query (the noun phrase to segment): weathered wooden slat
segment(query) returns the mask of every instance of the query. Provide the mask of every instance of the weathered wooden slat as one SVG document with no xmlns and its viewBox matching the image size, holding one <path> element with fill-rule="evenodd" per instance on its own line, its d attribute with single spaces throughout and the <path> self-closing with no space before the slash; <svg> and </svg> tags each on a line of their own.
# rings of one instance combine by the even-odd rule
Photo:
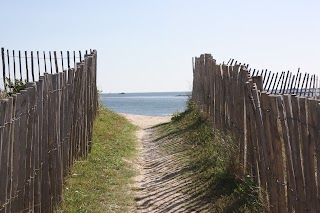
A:
<svg viewBox="0 0 320 213">
<path fill-rule="evenodd" d="M 267 145 L 265 128 L 265 124 L 263 121 L 263 115 L 261 107 L 261 101 L 256 84 L 254 83 L 253 82 L 252 91 L 252 95 L 254 107 L 253 115 L 255 116 L 255 125 L 257 129 L 256 130 L 257 144 L 259 156 L 259 161 L 261 161 L 259 165 L 259 169 L 261 180 L 262 185 L 261 183 L 263 189 L 267 190 L 267 181 L 268 167 L 270 160 L 269 161 L 268 150 Z"/>
<path fill-rule="evenodd" d="M 8 48 L 7 51 L 7 61 L 8 75 L 9 80 L 12 80 L 11 77 L 10 62 L 10 54 Z"/>
<path fill-rule="evenodd" d="M 53 70 L 52 66 L 53 68 L 52 63 L 51 51 L 49 51 L 49 56 L 50 66 L 50 70 L 51 72 L 49 73 L 53 74 Z"/>
<path fill-rule="evenodd" d="M 312 97 L 315 98 L 316 98 L 316 83 L 318 78 L 316 78 L 318 77 L 314 75 L 313 85 L 312 92 Z"/>
<path fill-rule="evenodd" d="M 282 79 L 284 75 L 284 72 L 281 72 L 281 74 L 278 80 L 279 81 L 275 81 L 273 87 L 272 92 L 271 90 L 272 95 L 273 93 L 277 93 L 277 92 L 280 82 Z"/>
<path fill-rule="evenodd" d="M 209 114 L 210 112 L 210 118 L 213 124 L 214 120 L 214 81 L 213 70 L 214 62 L 212 58 L 211 58 L 208 65 L 209 72 L 210 96 L 210 109 Z M 90 69 L 88 73 L 89 79 L 88 78 L 89 88 L 89 104 L 90 116 L 89 121 L 91 121 L 92 117 L 92 87 L 91 83 L 92 79 L 92 68 L 93 58 L 91 54 L 91 64 Z M 91 134 L 91 123 L 90 126 L 89 134 Z M 89 141 L 89 150 L 90 148 L 90 143 Z M 90 135 L 89 137 L 91 137 Z"/>
<path fill-rule="evenodd" d="M 20 49 L 18 53 L 19 61 L 19 67 L 20 77 L 20 81 L 22 81 L 22 68 L 21 57 L 21 53 Z"/>
<path fill-rule="evenodd" d="M 297 77 L 297 83 L 296 92 L 297 96 L 299 94 L 298 91 L 299 93 L 299 88 L 301 80 L 301 73 L 299 73 L 299 80 Z"/>
<path fill-rule="evenodd" d="M 6 184 L 7 186 L 7 198 L 6 196 L 7 203 L 6 208 L 6 212 L 10 212 L 11 210 L 11 201 L 12 173 L 12 162 L 13 148 L 13 144 L 16 143 L 14 136 L 15 130 L 14 128 L 17 121 L 15 119 L 16 99 L 16 95 L 13 95 L 7 99 L 9 99 L 9 108 L 13 107 L 12 108 L 12 110 L 9 110 L 13 113 L 8 113 L 7 116 L 7 123 L 11 122 L 9 141 L 8 139 L 7 156 L 6 162 L 7 166 L 7 175 L 8 179 Z"/>
<path fill-rule="evenodd" d="M 227 99 L 226 97 L 228 93 L 227 84 L 227 66 L 225 65 L 221 65 L 220 70 L 221 68 L 222 84 L 222 92 L 221 96 L 222 100 L 221 110 L 222 118 L 221 123 L 222 121 L 222 129 L 226 129 L 226 119 L 227 111 L 226 107 L 227 103 Z M 204 104 L 206 104 L 207 100 L 206 101 L 207 95 L 205 91 L 204 96 Z M 207 79 L 206 74 L 207 73 L 204 73 L 204 77 L 205 81 Z M 243 146 L 239 146 L 242 148 L 239 148 L 243 150 Z M 206 89 L 206 86 L 205 87 Z"/>
<path fill-rule="evenodd" d="M 53 207 L 57 202 L 58 175 L 57 172 L 57 163 L 58 153 L 57 155 L 58 149 L 57 145 L 58 146 L 56 138 L 56 112 L 57 108 L 56 101 L 56 92 L 55 90 L 57 82 L 57 76 L 58 75 L 54 74 L 52 75 L 48 75 L 49 85 L 49 106 L 50 104 L 48 115 L 49 130 L 48 133 L 49 137 L 47 138 L 49 139 L 48 144 L 49 166 L 50 189 L 51 193 L 50 198 L 51 196 L 51 202 L 52 202 L 50 206 Z"/>
<path fill-rule="evenodd" d="M 38 70 L 38 74 L 39 80 L 41 75 L 40 62 L 39 55 L 39 51 L 37 51 L 37 60 Z"/>
<path fill-rule="evenodd" d="M 6 71 L 5 66 L 6 68 L 5 63 L 5 59 L 4 48 L 1 48 L 2 65 L 3 77 L 3 84 L 6 92 L 7 85 L 6 87 Z"/>
<path fill-rule="evenodd" d="M 315 208 L 312 201 L 313 183 L 314 185 L 313 180 L 315 180 L 314 176 L 314 172 L 313 174 L 311 173 L 312 169 L 309 167 L 314 167 L 314 163 L 312 157 L 311 159 L 309 155 L 313 152 L 313 148 L 310 140 L 309 135 L 307 123 L 308 123 L 307 110 L 307 106 L 306 99 L 301 97 L 299 99 L 300 112 L 301 132 L 302 152 L 303 164 L 303 168 L 305 180 L 306 203 L 306 209 L 304 210 L 308 211 L 315 212 Z"/>
<path fill-rule="evenodd" d="M 6 155 L 8 152 L 6 151 L 6 147 L 8 147 L 8 142 L 7 137 L 8 139 L 8 133 L 6 130 L 8 125 L 4 125 L 7 123 L 6 114 L 8 110 L 8 100 L 3 98 L 0 102 L 0 141 L 1 139 L 0 148 L 0 172 L 1 176 L 0 181 L 0 212 L 5 212 L 6 207 L 7 189 L 6 183 L 9 178 L 6 169 L 7 164 L 6 163 Z"/>
<path fill-rule="evenodd" d="M 32 81 L 34 82 L 35 81 L 34 70 L 34 62 L 33 55 L 33 51 L 31 51 L 31 59 L 30 57 L 31 63 L 31 67 Z"/>
<path fill-rule="evenodd" d="M 268 84 L 270 79 L 271 73 L 273 74 L 272 77 L 273 77 L 274 73 L 272 73 L 270 70 L 267 78 L 266 80 L 265 78 L 264 87 L 263 85 L 263 90 L 265 90 L 266 92 Z"/>
<path fill-rule="evenodd" d="M 88 74 L 90 71 L 91 62 L 91 58 L 87 56 L 86 55 L 85 64 L 83 75 L 84 81 L 83 93 L 84 107 L 83 113 L 84 119 L 84 130 L 83 134 L 84 146 L 84 158 L 86 158 L 88 154 L 88 118 L 89 114 L 88 109 L 88 86 L 89 88 L 88 81 L 89 79 Z M 209 92 L 209 84 L 208 82 L 207 89 L 207 109 L 209 110 L 209 102 L 210 104 L 209 97 L 210 97 Z M 208 63 L 206 62 L 207 63 L 206 67 L 207 71 L 207 80 L 209 80 L 208 75 Z M 207 111 L 208 114 L 210 112 L 208 111 Z M 207 58 L 208 60 L 210 59 L 208 58 Z"/>
<path fill-rule="evenodd" d="M 299 95 L 300 93 L 300 97 L 303 93 L 303 86 L 305 82 L 307 75 L 307 73 L 305 73 L 301 86 L 300 91 Z M 300 82 L 299 81 L 299 83 L 300 83 Z"/>
<path fill-rule="evenodd" d="M 277 189 L 277 195 L 279 212 L 284 212 L 286 211 L 285 192 L 285 187 L 283 186 L 284 182 L 284 168 L 283 164 L 282 147 L 281 136 L 280 138 L 278 119 L 278 114 L 279 114 L 277 106 L 277 96 L 273 95 L 270 95 L 271 111 L 271 123 L 270 121 L 272 132 L 272 136 L 273 136 L 272 140 L 271 140 L 273 144 L 275 157 L 274 174 L 272 178 L 273 182 Z"/>
<path fill-rule="evenodd" d="M 316 208 L 315 205 L 316 205 L 315 201 L 311 198 L 316 194 L 314 190 L 315 190 L 316 186 L 315 182 L 314 163 L 313 155 L 314 157 L 314 143 L 311 139 L 310 141 L 308 126 L 308 121 L 309 123 L 307 111 L 308 111 L 307 99 L 303 98 L 299 98 L 300 112 L 301 132 L 302 152 L 303 164 L 303 168 L 305 180 L 306 203 L 306 210 L 313 212 L 315 212 Z"/>
<path fill-rule="evenodd" d="M 61 70 L 63 73 L 64 69 L 64 64 L 63 60 L 64 60 L 63 56 L 63 52 L 61 51 L 60 50 L 61 58 L 61 66 L 62 70 Z"/>
<path fill-rule="evenodd" d="M 15 51 L 13 50 L 12 52 L 13 56 L 12 54 L 13 60 L 13 68 L 14 76 L 14 80 L 17 79 L 16 76 L 16 68 L 15 55 Z"/>
<path fill-rule="evenodd" d="M 287 190 L 287 212 L 293 212 L 293 207 L 295 204 L 295 196 L 296 192 L 295 189 L 296 189 L 294 173 L 293 159 L 292 155 L 290 138 L 287 115 L 286 110 L 285 104 L 283 96 L 278 96 L 277 99 L 278 106 L 280 118 L 282 129 L 281 133 L 284 140 L 285 155 L 286 169 L 286 174 L 285 176 L 287 180 L 286 182 Z"/>
<path fill-rule="evenodd" d="M 78 85 L 80 84 L 80 64 L 77 64 L 77 67 L 75 71 L 74 76 L 73 93 L 74 95 L 73 100 L 73 111 L 74 113 L 72 115 L 72 134 L 71 132 L 72 142 L 71 151 L 72 155 L 71 164 L 78 158 L 79 154 L 79 122 L 80 118 L 79 109 L 80 102 L 79 93 L 77 92 L 79 87 Z"/>
<path fill-rule="evenodd" d="M 296 77 L 297 76 L 293 75 L 290 88 L 289 93 L 290 94 L 292 94 L 294 91 L 294 87 L 293 89 L 294 82 L 296 78 Z"/>
<path fill-rule="evenodd" d="M 255 120 L 256 118 L 254 113 L 256 109 L 252 94 L 252 89 L 253 83 L 251 79 L 250 81 L 246 83 L 245 87 L 246 103 L 246 109 L 247 117 L 246 115 L 247 135 L 247 139 L 248 161 L 248 170 L 254 178 L 261 188 L 265 190 L 266 182 L 265 178 L 267 177 L 265 176 L 261 176 L 261 171 L 263 175 L 264 170 L 260 171 L 260 169 L 264 169 L 263 164 L 262 166 L 262 161 L 259 161 L 260 157 L 259 152 L 258 140 L 257 139 L 256 124 Z"/>
<path fill-rule="evenodd" d="M 27 92 L 28 108 L 27 123 L 27 131 L 26 152 L 26 173 L 25 177 L 26 181 L 25 187 L 24 202 L 24 209 L 28 209 L 30 211 L 34 211 L 33 207 L 34 201 L 34 135 L 34 127 L 35 129 L 34 122 L 35 96 L 35 90 L 34 83 L 32 83 L 28 85 Z"/>
<path fill-rule="evenodd" d="M 305 82 L 305 87 L 304 91 L 303 96 L 306 96 L 308 88 L 309 76 L 311 75 L 307 74 L 306 83 Z"/>
<path fill-rule="evenodd" d="M 278 73 L 276 73 L 273 83 L 273 87 L 272 85 L 270 93 L 273 93 L 276 83 L 278 77 Z M 271 82 L 269 87 L 270 87 L 272 82 Z M 268 87 L 268 91 L 269 93 L 269 89 Z"/>
<path fill-rule="evenodd" d="M 12 202 L 12 211 L 15 212 L 21 211 L 24 207 L 24 187 L 26 182 L 25 177 L 26 170 L 25 166 L 26 158 L 26 147 L 27 129 L 25 128 L 27 123 L 27 91 L 22 89 L 21 94 L 17 94 L 16 109 L 16 114 L 15 112 L 16 118 L 20 118 L 20 122 L 15 127 L 15 136 L 16 140 L 14 141 L 19 141 L 19 143 L 16 142 L 13 147 L 13 175 L 12 173 L 13 183 L 12 193 L 11 197 L 15 197 Z"/>
<path fill-rule="evenodd" d="M 269 91 L 274 78 L 275 73 L 273 73 L 269 83 L 266 90 L 268 93 Z"/>
<path fill-rule="evenodd" d="M 67 58 L 68 70 L 71 68 L 70 65 L 70 55 L 68 50 L 67 53 Z"/>
<path fill-rule="evenodd" d="M 298 72 L 300 72 L 300 68 L 299 67 L 296 75 L 296 78 L 294 84 L 293 93 L 297 94 L 297 90 L 298 82 L 299 74 L 301 78 L 301 73 Z M 300 82 L 300 79 L 299 80 Z"/>
<path fill-rule="evenodd" d="M 205 102 L 206 114 L 208 114 L 209 116 L 210 104 L 210 88 L 209 67 L 211 55 L 209 54 L 205 54 L 205 77 L 206 75 L 205 82 Z M 87 64 L 84 75 L 87 76 L 88 71 L 90 64 L 90 59 L 88 56 L 87 59 L 85 61 Z M 85 95 L 86 96 L 86 92 L 88 91 L 84 91 Z M 85 121 L 87 118 L 88 117 L 85 117 Z M 84 100 L 86 100 L 86 97 L 85 98 Z M 87 79 L 86 80 L 87 82 Z M 87 86 L 87 83 L 86 84 Z"/>
<path fill-rule="evenodd" d="M 277 161 L 276 160 L 274 148 L 272 141 L 273 139 L 273 131 L 271 122 L 272 122 L 271 98 L 270 98 L 268 93 L 263 92 L 262 94 L 261 92 L 261 105 L 263 116 L 262 115 L 265 130 L 266 152 L 267 155 L 269 160 L 267 166 L 266 164 L 267 169 L 266 174 L 267 190 L 269 195 L 270 209 L 276 211 L 274 210 L 278 208 L 277 201 L 277 191 L 276 189 L 277 185 L 273 180 L 273 174 L 276 172 L 275 167 Z"/>
<path fill-rule="evenodd" d="M 239 131 L 239 146 L 240 144 L 239 155 L 241 156 L 241 160 L 239 157 L 239 161 L 242 166 L 243 164 L 243 172 L 245 169 L 246 162 L 245 155 L 246 144 L 245 131 L 245 103 L 243 98 L 237 100 L 239 101 L 238 109 L 239 107 L 240 113 L 237 117 L 239 117 L 239 127 L 238 125 Z M 239 93 L 240 97 L 244 97 L 244 91 L 245 87 L 244 86 L 248 79 L 247 78 L 247 71 L 244 65 L 240 67 L 239 76 L 240 77 L 239 80 L 240 80 L 239 85 Z"/>
<path fill-rule="evenodd" d="M 295 210 L 297 212 L 301 211 L 301 203 L 297 201 L 297 192 L 298 188 L 296 183 L 298 176 L 298 169 L 300 169 L 300 175 L 301 173 L 301 163 L 299 168 L 299 164 L 300 162 L 297 157 L 297 151 L 299 151 L 296 146 L 297 142 L 297 137 L 295 133 L 293 132 L 294 126 L 293 119 L 293 109 L 291 99 L 291 95 L 284 95 L 283 97 L 284 99 L 285 115 L 284 115 L 286 119 L 286 126 L 288 127 L 284 127 L 282 128 L 287 128 L 287 133 L 285 134 L 289 134 L 288 139 L 289 137 L 289 144 L 287 145 L 289 150 L 287 152 L 289 155 L 287 153 L 286 155 L 290 163 L 290 152 L 291 150 L 291 158 L 293 170 L 293 172 L 290 184 L 288 187 L 288 197 L 290 193 L 292 196 L 291 201 L 293 202 L 291 208 Z M 285 120 L 281 122 L 283 123 Z"/>
<path fill-rule="evenodd" d="M 310 179 L 311 179 L 308 185 L 310 185 L 311 191 L 311 199 L 312 211 L 317 212 L 318 212 L 317 207 L 318 200 L 317 199 L 317 179 L 315 173 L 316 175 L 316 163 L 315 163 L 317 159 L 316 156 L 317 155 L 316 148 L 316 141 L 320 139 L 319 138 L 317 132 L 317 117 L 318 119 L 317 112 L 317 101 L 313 99 L 307 99 L 307 126 L 309 134 L 308 133 L 309 141 L 308 147 L 309 149 L 308 155 L 309 167 Z"/>
<path fill-rule="evenodd" d="M 63 176 L 63 156 L 62 154 L 63 140 L 61 132 L 61 127 L 63 127 L 61 124 L 61 119 L 63 119 L 61 110 L 62 101 L 61 103 L 62 83 L 61 85 L 62 77 L 62 73 L 58 73 L 57 76 L 57 82 L 55 90 L 57 90 L 56 93 L 57 104 L 56 113 L 56 131 L 57 137 L 56 135 L 58 147 L 57 145 L 58 150 L 57 155 L 58 153 L 57 170 L 58 185 L 57 192 L 57 202 L 60 203 L 62 194 Z"/>
<path fill-rule="evenodd" d="M 311 75 L 311 78 L 308 91 L 308 95 L 306 96 L 311 97 L 313 96 L 313 89 L 312 89 L 314 78 L 315 80 L 315 75 Z"/>
<path fill-rule="evenodd" d="M 27 51 L 25 51 L 25 61 L 26 75 L 26 79 L 28 83 L 29 81 L 29 73 L 28 64 L 28 60 Z"/>
<path fill-rule="evenodd" d="M 289 79 L 290 71 L 287 71 L 287 74 L 285 78 L 284 79 L 283 84 L 281 88 L 282 88 L 282 93 L 280 90 L 280 93 L 284 94 L 285 92 L 287 83 Z"/>
<path fill-rule="evenodd" d="M 78 153 L 78 158 L 81 159 L 84 157 L 85 153 L 84 134 L 84 117 L 83 110 L 84 105 L 83 101 L 83 90 L 84 92 L 82 85 L 84 85 L 83 73 L 85 72 L 85 64 L 83 60 L 80 65 L 79 80 L 78 88 L 79 94 L 79 119 L 80 117 L 78 124 L 79 122 L 79 132 L 78 141 L 79 146 Z"/>
<path fill-rule="evenodd" d="M 46 58 L 45 51 L 43 51 L 43 55 L 44 59 L 43 57 L 44 61 L 44 67 L 45 73 L 46 75 L 47 71 Z"/>
<path fill-rule="evenodd" d="M 43 117 L 42 125 L 41 150 L 42 175 L 41 186 L 41 212 L 50 212 L 51 208 L 51 193 L 50 188 L 49 167 L 50 169 L 49 162 L 49 130 L 51 127 L 49 123 L 49 107 L 51 107 L 49 104 L 49 87 L 51 87 L 51 76 L 47 74 L 44 76 L 43 89 L 43 100 L 42 104 L 43 108 L 43 113 L 42 117 Z"/>
<path fill-rule="evenodd" d="M 54 59 L 56 71 L 57 74 L 59 71 L 57 59 L 57 55 L 55 50 L 54 53 Z"/>
<path fill-rule="evenodd" d="M 68 74 L 67 95 L 68 99 L 67 103 L 67 121 L 68 139 L 68 167 L 69 169 L 72 163 L 73 149 L 72 150 L 73 142 L 72 128 L 73 122 L 72 124 L 73 114 L 74 113 L 73 108 L 74 104 L 73 103 L 73 85 L 74 73 L 74 69 L 70 69 L 68 70 Z"/>
<path fill-rule="evenodd" d="M 236 106 L 234 114 L 240 115 L 241 113 L 241 108 L 237 106 L 241 105 L 240 95 L 241 85 L 240 87 L 241 82 L 240 77 L 240 65 L 235 65 L 233 68 L 235 76 L 235 90 L 236 92 L 234 98 L 235 96 L 234 102 L 237 107 Z M 235 136 L 236 143 L 239 145 L 241 144 L 243 134 L 242 136 L 242 132 L 240 128 L 242 119 L 238 116 L 236 116 L 234 120 L 234 123 L 236 131 L 234 132 Z M 243 156 L 241 156 L 241 149 L 239 149 L 237 155 L 237 159 L 240 165 L 239 165 L 241 168 L 240 172 L 242 173 L 240 175 L 244 173 L 245 167 L 245 165 L 243 165 Z M 220 96 L 221 92 L 219 91 L 221 90 L 220 85 L 220 80 L 218 77 L 216 80 L 216 97 Z M 219 110 L 215 113 L 219 116 L 220 112 Z M 216 102 L 219 104 L 220 100 L 219 97 Z"/>
<path fill-rule="evenodd" d="M 320 209 L 320 172 L 320 144 L 318 140 L 317 141 L 315 145 L 316 145 L 316 149 L 317 165 L 317 211 L 319 211 Z M 316 101 L 317 101 L 315 108 L 313 120 L 314 124 L 315 132 L 315 138 L 319 138 L 320 136 L 320 103 L 317 99 Z"/>
<path fill-rule="evenodd" d="M 294 156 L 295 172 L 297 193 L 296 200 L 298 203 L 298 208 L 297 212 L 304 212 L 305 210 L 306 197 L 305 190 L 305 184 L 303 175 L 303 171 L 301 153 L 301 126 L 299 120 L 300 108 L 299 104 L 298 97 L 293 96 L 291 101 L 292 105 L 292 114 L 290 113 L 291 114 L 287 117 L 291 117 L 293 128 L 288 129 L 291 131 L 292 139 L 292 143 L 291 145 Z"/>
<path fill-rule="evenodd" d="M 285 94 L 289 93 L 290 82 L 292 77 L 292 72 L 289 72 L 289 76 L 285 84 L 285 88 L 283 94 Z"/>
<path fill-rule="evenodd" d="M 230 76 L 230 96 L 231 94 L 230 101 L 231 101 L 230 106 L 230 128 L 232 132 L 235 132 L 236 130 L 234 118 L 235 112 L 235 89 L 236 85 L 235 78 L 235 71 L 233 66 L 229 66 Z M 213 98 L 214 96 L 214 85 L 211 86 L 212 94 L 212 96 Z M 212 108 L 214 108 L 214 97 L 213 99 L 212 102 Z M 211 78 L 212 80 L 212 84 L 214 84 L 214 80 L 212 76 Z M 91 81 L 93 80 L 93 76 L 91 76 Z M 93 88 L 91 88 L 91 92 L 93 92 Z M 213 59 L 212 60 L 215 64 L 215 60 Z M 212 72 L 213 71 L 209 72 L 212 73 Z"/>
<path fill-rule="evenodd" d="M 263 78 L 262 76 L 262 83 L 264 84 L 265 83 L 267 79 L 266 78 L 268 72 L 266 68 Z"/>
<path fill-rule="evenodd" d="M 73 53 L 73 59 L 74 65 L 74 69 L 76 69 L 76 55 L 74 50 Z"/>
<path fill-rule="evenodd" d="M 36 98 L 35 102 L 36 106 L 35 118 L 34 147 L 34 164 L 35 166 L 34 170 L 35 174 L 34 181 L 34 212 L 41 212 L 41 192 L 42 170 L 42 139 L 43 113 L 43 77 L 40 77 L 38 82 L 36 84 L 36 94 L 35 98 Z"/>
<path fill-rule="evenodd" d="M 92 139 L 93 121 L 93 101 L 93 89 L 92 80 L 92 76 L 94 61 L 92 54 L 91 55 L 91 61 L 90 68 L 88 74 L 89 78 L 88 79 L 89 88 L 88 92 L 89 95 L 88 100 L 89 98 L 88 107 L 88 112 L 89 110 L 88 116 L 89 114 L 88 120 L 89 124 L 88 133 L 89 131 L 88 140 L 88 152 L 92 151 L 91 150 L 92 144 Z M 212 81 L 212 67 L 214 63 L 213 58 L 211 58 L 210 63 L 210 78 Z M 212 99 L 211 101 L 211 107 L 212 105 Z M 212 91 L 211 89 L 210 93 Z"/>
<path fill-rule="evenodd" d="M 68 103 L 67 79 L 67 73 L 68 72 L 64 71 L 62 77 L 61 85 L 62 87 L 62 94 L 61 101 L 62 99 L 61 110 L 61 114 L 60 125 L 62 136 L 62 147 L 63 156 L 62 160 L 63 164 L 63 175 L 64 177 L 67 176 L 68 172 L 68 150 L 69 146 L 68 141 L 68 124 L 67 126 L 68 116 L 67 111 L 68 107 Z"/>
</svg>

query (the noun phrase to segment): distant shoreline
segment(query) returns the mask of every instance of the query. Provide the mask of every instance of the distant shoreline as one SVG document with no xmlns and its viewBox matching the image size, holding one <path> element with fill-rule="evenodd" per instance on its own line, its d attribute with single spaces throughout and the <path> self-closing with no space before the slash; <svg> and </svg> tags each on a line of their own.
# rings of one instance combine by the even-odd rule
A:
<svg viewBox="0 0 320 213">
<path fill-rule="evenodd" d="M 102 92 L 99 94 L 155 94 L 168 93 L 166 94 L 173 93 L 186 93 L 185 97 L 186 95 L 187 97 L 189 93 L 191 96 L 192 91 L 175 91 L 173 92 Z M 180 95 L 178 96 L 182 96 L 184 95 Z"/>
</svg>

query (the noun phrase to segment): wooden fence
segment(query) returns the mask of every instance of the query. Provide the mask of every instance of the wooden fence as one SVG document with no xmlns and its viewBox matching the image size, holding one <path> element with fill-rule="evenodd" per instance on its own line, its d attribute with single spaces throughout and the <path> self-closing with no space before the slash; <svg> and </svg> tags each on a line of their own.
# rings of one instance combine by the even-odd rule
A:
<svg viewBox="0 0 320 213">
<path fill-rule="evenodd" d="M 261 194 L 266 194 L 265 199 L 268 204 L 270 212 L 320 212 L 320 104 L 316 87 L 318 78 L 314 76 L 309 84 L 302 83 L 303 87 L 291 86 L 301 82 L 294 83 L 284 77 L 280 80 L 274 81 L 275 87 L 271 89 L 265 86 L 267 75 L 261 75 L 255 76 L 247 69 L 247 65 L 236 64 L 218 64 L 209 53 L 194 59 L 194 77 L 192 98 L 200 109 L 209 115 L 215 129 L 233 134 L 238 144 L 237 166 L 239 165 L 239 175 L 250 175 L 261 190 Z"/>
<path fill-rule="evenodd" d="M 56 68 L 54 74 L 48 70 L 44 70 L 44 75 L 40 75 L 40 65 L 38 81 L 36 81 L 33 68 L 29 71 L 32 77 L 25 73 L 28 80 L 27 88 L 9 98 L 0 100 L 0 212 L 52 212 L 59 204 L 61 200 L 63 184 L 63 179 L 76 159 L 85 158 L 90 150 L 92 137 L 93 122 L 97 111 L 97 99 L 96 76 L 97 51 L 90 51 L 77 64 L 74 59 L 75 68 L 71 68 L 68 61 L 68 69 L 59 71 L 56 56 L 55 61 Z M 19 78 L 15 73 L 11 74 L 6 63 L 10 65 L 8 56 L 8 63 L 3 60 L 3 77 Z M 2 59 L 4 59 L 4 49 L 2 49 Z M 70 62 L 69 55 L 66 59 Z"/>
</svg>

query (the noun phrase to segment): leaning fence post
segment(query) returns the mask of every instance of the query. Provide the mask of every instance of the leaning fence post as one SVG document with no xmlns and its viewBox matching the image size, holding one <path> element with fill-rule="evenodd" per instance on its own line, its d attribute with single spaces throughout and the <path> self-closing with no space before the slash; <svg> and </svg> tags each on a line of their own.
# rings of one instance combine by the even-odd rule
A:
<svg viewBox="0 0 320 213">
<path fill-rule="evenodd" d="M 35 81 L 34 72 L 34 64 L 33 55 L 33 51 L 31 51 L 31 67 L 32 81 L 34 82 Z"/>
<path fill-rule="evenodd" d="M 11 77 L 10 64 L 10 60 L 9 51 L 7 48 L 7 58 L 8 72 L 8 77 L 11 82 Z"/>
<path fill-rule="evenodd" d="M 6 86 L 6 78 L 5 74 L 6 76 L 5 67 L 5 63 L 4 52 L 4 48 L 1 48 L 2 63 L 3 73 L 3 79 L 4 87 L 5 91 L 7 91 Z"/>
<path fill-rule="evenodd" d="M 29 78 L 28 65 L 27 55 L 27 51 L 25 51 L 25 61 L 26 65 L 25 63 L 26 67 L 26 76 L 27 82 L 29 82 Z"/>
</svg>

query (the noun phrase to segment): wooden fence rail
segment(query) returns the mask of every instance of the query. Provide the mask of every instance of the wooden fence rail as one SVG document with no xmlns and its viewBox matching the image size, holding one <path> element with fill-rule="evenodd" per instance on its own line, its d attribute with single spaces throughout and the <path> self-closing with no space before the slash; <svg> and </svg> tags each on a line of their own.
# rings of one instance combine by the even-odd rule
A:
<svg viewBox="0 0 320 213">
<path fill-rule="evenodd" d="M 37 62 L 39 70 L 37 82 L 35 80 L 34 63 L 31 64 L 31 76 L 25 75 L 28 80 L 27 88 L 9 98 L 0 100 L 0 212 L 52 212 L 61 202 L 63 179 L 68 173 L 69 169 L 75 160 L 86 157 L 91 148 L 93 123 L 97 110 L 97 90 L 96 85 L 97 51 L 86 53 L 82 61 L 74 64 L 74 68 L 70 67 L 69 51 L 67 59 L 67 70 L 63 70 L 63 62 L 61 72 L 57 62 L 54 74 L 51 70 L 49 75 L 46 67 L 40 74 L 39 55 L 37 51 Z M 15 79 L 20 79 L 14 65 L 13 76 L 8 68 L 4 59 L 4 49 L 2 49 L 3 69 L 3 76 Z M 21 68 L 21 55 L 19 50 L 19 63 Z M 55 62 L 57 57 L 54 52 Z M 30 57 L 33 58 L 33 52 Z"/>
<path fill-rule="evenodd" d="M 282 74 L 280 80 L 270 80 L 275 74 L 268 73 L 260 74 L 248 71 L 248 66 L 239 64 L 217 64 L 210 54 L 204 54 L 194 60 L 194 77 L 192 98 L 200 109 L 209 115 L 215 129 L 233 134 L 238 144 L 237 165 L 239 165 L 239 175 L 250 175 L 261 189 L 261 195 L 266 194 L 265 199 L 268 204 L 270 212 L 320 212 L 320 103 L 318 99 L 319 93 L 317 86 L 318 79 L 314 74 L 311 81 L 306 73 L 301 85 L 301 73 L 290 77 L 290 72 Z M 294 80 L 296 76 L 300 76 L 298 80 Z"/>
</svg>

